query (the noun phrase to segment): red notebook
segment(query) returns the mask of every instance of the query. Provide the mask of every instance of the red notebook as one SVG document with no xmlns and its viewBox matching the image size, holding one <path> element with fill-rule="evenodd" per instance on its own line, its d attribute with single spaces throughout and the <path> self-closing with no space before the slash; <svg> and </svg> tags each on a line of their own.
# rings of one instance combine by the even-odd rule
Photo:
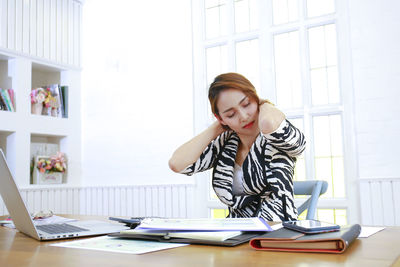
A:
<svg viewBox="0 0 400 267">
<path fill-rule="evenodd" d="M 353 225 L 341 227 L 341 231 L 315 234 L 304 234 L 285 228 L 281 228 L 275 231 L 264 234 L 250 240 L 250 246 L 258 250 L 273 251 L 305 252 L 337 253 L 343 253 L 347 248 L 359 235 L 361 231 L 361 227 L 358 223 Z"/>
</svg>

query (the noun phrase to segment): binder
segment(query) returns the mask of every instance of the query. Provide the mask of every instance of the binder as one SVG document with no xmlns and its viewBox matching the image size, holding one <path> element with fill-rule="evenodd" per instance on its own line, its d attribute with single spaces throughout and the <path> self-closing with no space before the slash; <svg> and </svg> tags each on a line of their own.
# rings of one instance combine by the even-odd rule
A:
<svg viewBox="0 0 400 267">
<path fill-rule="evenodd" d="M 235 246 L 247 242 L 251 239 L 272 230 L 270 226 L 261 218 L 234 218 L 212 219 L 200 219 L 158 218 L 140 218 L 139 225 L 134 225 L 133 230 L 122 231 L 108 236 L 123 238 L 164 242 L 225 246 Z M 124 223 L 128 222 L 117 218 L 111 218 Z"/>
<path fill-rule="evenodd" d="M 143 240 L 152 241 L 175 243 L 195 244 L 202 245 L 210 245 L 231 247 L 239 245 L 247 242 L 252 239 L 265 233 L 266 232 L 257 232 L 251 231 L 253 232 L 244 232 L 237 236 L 221 241 L 210 240 L 206 240 L 191 238 L 179 238 L 171 237 L 167 234 L 163 235 L 133 235 L 118 233 L 109 234 L 108 236 L 129 239 Z"/>
<path fill-rule="evenodd" d="M 350 226 L 341 227 L 340 231 L 315 234 L 303 234 L 286 228 L 282 228 L 272 232 L 261 235 L 250 240 L 250 246 L 257 250 L 272 251 L 304 252 L 340 253 L 343 253 L 359 235 L 361 231 L 361 227 L 359 224 L 349 225 Z"/>
</svg>

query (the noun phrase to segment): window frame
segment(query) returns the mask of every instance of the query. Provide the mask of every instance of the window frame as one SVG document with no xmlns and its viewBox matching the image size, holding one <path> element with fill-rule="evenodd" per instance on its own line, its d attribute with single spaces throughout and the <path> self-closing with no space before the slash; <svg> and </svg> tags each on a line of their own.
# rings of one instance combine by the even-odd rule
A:
<svg viewBox="0 0 400 267">
<path fill-rule="evenodd" d="M 272 14 L 272 1 L 259 1 L 259 28 L 250 32 L 235 33 L 234 17 L 234 0 L 227 0 L 228 35 L 208 40 L 205 39 L 205 15 L 204 0 L 198 1 L 192 1 L 193 53 L 193 77 L 194 97 L 193 101 L 194 111 L 194 131 L 196 135 L 209 126 L 210 122 L 207 110 L 207 88 L 206 49 L 217 45 L 226 44 L 228 48 L 228 71 L 235 71 L 235 48 L 237 42 L 258 38 L 260 50 L 259 75 L 261 88 L 256 88 L 261 98 L 266 96 L 276 104 L 274 57 L 274 35 L 299 30 L 300 56 L 301 81 L 303 90 L 303 107 L 294 109 L 282 109 L 288 119 L 302 118 L 308 147 L 304 153 L 306 164 L 306 179 L 315 179 L 314 156 L 314 149 L 312 139 L 313 130 L 312 125 L 313 116 L 340 114 L 342 119 L 344 171 L 346 198 L 319 199 L 318 208 L 329 209 L 347 209 L 347 219 L 349 224 L 359 221 L 359 198 L 357 178 L 357 167 L 353 95 L 353 90 L 351 66 L 351 56 L 348 20 L 348 3 L 344 0 L 335 0 L 336 13 L 306 19 L 306 0 L 298 0 L 299 20 L 280 25 L 273 25 L 272 16 L 266 16 L 262 14 Z M 339 104 L 316 106 L 311 106 L 310 67 L 308 49 L 308 29 L 332 23 L 336 24 L 337 52 L 338 58 L 337 63 L 341 100 Z M 197 198 L 199 203 L 197 209 L 198 216 L 210 216 L 210 209 L 227 208 L 220 201 L 211 199 L 209 195 L 210 179 L 209 172 L 196 174 Z M 303 201 L 296 199 L 296 205 Z"/>
</svg>

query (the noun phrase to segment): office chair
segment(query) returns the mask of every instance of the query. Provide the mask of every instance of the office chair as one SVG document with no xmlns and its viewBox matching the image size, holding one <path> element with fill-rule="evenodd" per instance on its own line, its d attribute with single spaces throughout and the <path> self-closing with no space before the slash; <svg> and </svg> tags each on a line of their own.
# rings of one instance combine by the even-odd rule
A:
<svg viewBox="0 0 400 267">
<path fill-rule="evenodd" d="M 299 216 L 303 211 L 307 210 L 306 219 L 315 219 L 316 217 L 317 203 L 320 195 L 324 194 L 327 190 L 329 184 L 325 181 L 317 180 L 310 180 L 308 181 L 294 181 L 294 195 L 310 195 L 310 197 L 297 208 Z"/>
</svg>

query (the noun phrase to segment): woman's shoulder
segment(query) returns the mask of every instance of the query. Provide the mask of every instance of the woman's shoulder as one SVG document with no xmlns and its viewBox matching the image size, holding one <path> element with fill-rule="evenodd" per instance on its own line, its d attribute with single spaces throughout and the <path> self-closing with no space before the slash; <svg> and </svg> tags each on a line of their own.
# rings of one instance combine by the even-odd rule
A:
<svg viewBox="0 0 400 267">
<path fill-rule="evenodd" d="M 222 149 L 229 147 L 237 147 L 239 143 L 239 137 L 236 132 L 235 132 L 231 130 L 227 130 L 218 136 L 213 142 L 214 146 L 219 147 Z"/>
<path fill-rule="evenodd" d="M 226 131 L 225 131 L 216 138 L 219 139 L 226 141 L 227 140 L 239 138 L 237 134 L 237 133 L 232 130 L 228 130 Z"/>
</svg>

